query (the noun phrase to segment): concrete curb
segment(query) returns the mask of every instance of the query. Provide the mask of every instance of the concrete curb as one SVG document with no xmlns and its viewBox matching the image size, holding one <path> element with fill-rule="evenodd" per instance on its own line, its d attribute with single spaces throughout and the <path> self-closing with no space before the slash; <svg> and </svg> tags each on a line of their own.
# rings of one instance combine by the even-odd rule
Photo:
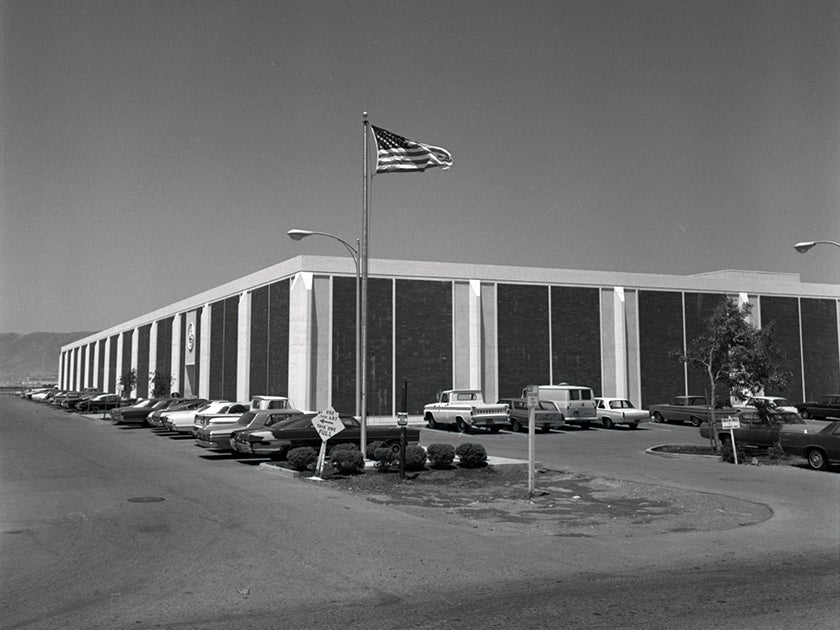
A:
<svg viewBox="0 0 840 630">
<path fill-rule="evenodd" d="M 656 449 L 672 445 L 662 444 L 662 445 L 658 445 L 648 448 L 645 452 L 652 455 L 669 458 L 686 458 L 702 460 L 714 460 L 719 459 L 719 455 L 684 454 L 680 453 L 673 453 L 657 451 Z"/>
</svg>

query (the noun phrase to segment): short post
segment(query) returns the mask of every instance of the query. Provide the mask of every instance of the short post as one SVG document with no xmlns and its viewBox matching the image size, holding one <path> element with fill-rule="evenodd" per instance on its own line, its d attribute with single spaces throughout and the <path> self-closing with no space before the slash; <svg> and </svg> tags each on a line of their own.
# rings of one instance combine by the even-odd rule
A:
<svg viewBox="0 0 840 630">
<path fill-rule="evenodd" d="M 399 412 L 397 415 L 397 423 L 400 428 L 400 478 L 401 480 L 405 479 L 405 458 L 407 441 L 406 432 L 408 414 L 404 412 Z"/>
</svg>

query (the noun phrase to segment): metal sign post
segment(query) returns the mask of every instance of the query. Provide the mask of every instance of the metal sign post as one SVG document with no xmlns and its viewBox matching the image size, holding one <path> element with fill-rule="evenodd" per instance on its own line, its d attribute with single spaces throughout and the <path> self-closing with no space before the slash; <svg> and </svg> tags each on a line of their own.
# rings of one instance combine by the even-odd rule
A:
<svg viewBox="0 0 840 630">
<path fill-rule="evenodd" d="M 528 479 L 529 497 L 533 497 L 535 492 L 535 409 L 538 404 L 538 394 L 539 390 L 537 385 L 528 385 L 526 388 L 526 404 L 529 410 L 528 431 Z"/>
</svg>

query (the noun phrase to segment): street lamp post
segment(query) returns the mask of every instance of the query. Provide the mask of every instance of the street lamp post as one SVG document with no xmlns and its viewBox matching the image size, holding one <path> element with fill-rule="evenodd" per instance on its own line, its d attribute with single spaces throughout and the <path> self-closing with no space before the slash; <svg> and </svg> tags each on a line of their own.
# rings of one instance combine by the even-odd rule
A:
<svg viewBox="0 0 840 630">
<path fill-rule="evenodd" d="M 808 251 L 813 247 L 818 244 L 826 244 L 835 246 L 840 247 L 840 242 L 833 241 L 827 240 L 821 240 L 817 241 L 807 241 L 796 243 L 794 247 L 798 253 L 804 253 Z"/>
<path fill-rule="evenodd" d="M 306 237 L 314 235 L 331 238 L 341 243 L 347 250 L 354 262 L 356 271 L 355 280 L 356 303 L 355 308 L 355 343 L 356 347 L 355 366 L 355 414 L 358 418 L 361 413 L 361 393 L 360 378 L 361 370 L 360 366 L 361 356 L 360 348 L 361 328 L 360 305 L 360 258 L 359 239 L 356 239 L 356 247 L 351 246 L 347 241 L 333 234 L 322 232 L 298 229 L 293 229 L 286 232 L 292 240 L 299 241 Z M 364 457 L 366 446 L 365 441 L 366 437 L 363 430 L 361 437 L 361 451 Z"/>
</svg>

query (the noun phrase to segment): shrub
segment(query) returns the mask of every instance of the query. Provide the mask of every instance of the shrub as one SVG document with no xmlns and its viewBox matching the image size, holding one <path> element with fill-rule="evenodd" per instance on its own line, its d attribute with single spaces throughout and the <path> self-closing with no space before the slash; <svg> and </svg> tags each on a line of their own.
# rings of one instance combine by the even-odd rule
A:
<svg viewBox="0 0 840 630">
<path fill-rule="evenodd" d="M 420 471 L 424 469 L 427 459 L 427 455 L 425 449 L 416 445 L 411 446 L 407 446 L 405 452 L 405 470 L 412 471 Z"/>
<path fill-rule="evenodd" d="M 450 444 L 431 444 L 427 450 L 427 454 L 430 465 L 434 468 L 445 468 L 451 466 L 452 463 L 455 457 L 455 448 Z"/>
<path fill-rule="evenodd" d="M 312 447 L 306 446 L 289 449 L 287 456 L 288 463 L 294 470 L 303 471 L 314 467 L 317 461 L 317 453 Z"/>
<path fill-rule="evenodd" d="M 486 449 L 480 444 L 472 443 L 461 443 L 455 451 L 461 465 L 467 468 L 476 468 L 486 465 L 487 459 Z"/>
<path fill-rule="evenodd" d="M 331 456 L 334 452 L 344 450 L 358 450 L 358 446 L 354 443 L 340 443 L 333 446 L 329 449 L 329 453 Z"/>
<path fill-rule="evenodd" d="M 367 443 L 366 452 L 366 457 L 371 460 L 378 461 L 375 455 L 375 451 L 385 446 L 384 442 L 378 441 Z"/>
<path fill-rule="evenodd" d="M 385 446 L 383 446 L 376 449 L 374 453 L 375 467 L 381 472 L 391 472 L 399 469 L 399 459 L 398 454 L 391 449 Z"/>
<path fill-rule="evenodd" d="M 364 458 L 359 450 L 355 448 L 341 448 L 335 447 L 331 453 L 330 462 L 337 472 L 341 474 L 357 474 L 363 471 L 365 466 Z M 337 445 L 341 447 L 346 445 Z"/>
</svg>

